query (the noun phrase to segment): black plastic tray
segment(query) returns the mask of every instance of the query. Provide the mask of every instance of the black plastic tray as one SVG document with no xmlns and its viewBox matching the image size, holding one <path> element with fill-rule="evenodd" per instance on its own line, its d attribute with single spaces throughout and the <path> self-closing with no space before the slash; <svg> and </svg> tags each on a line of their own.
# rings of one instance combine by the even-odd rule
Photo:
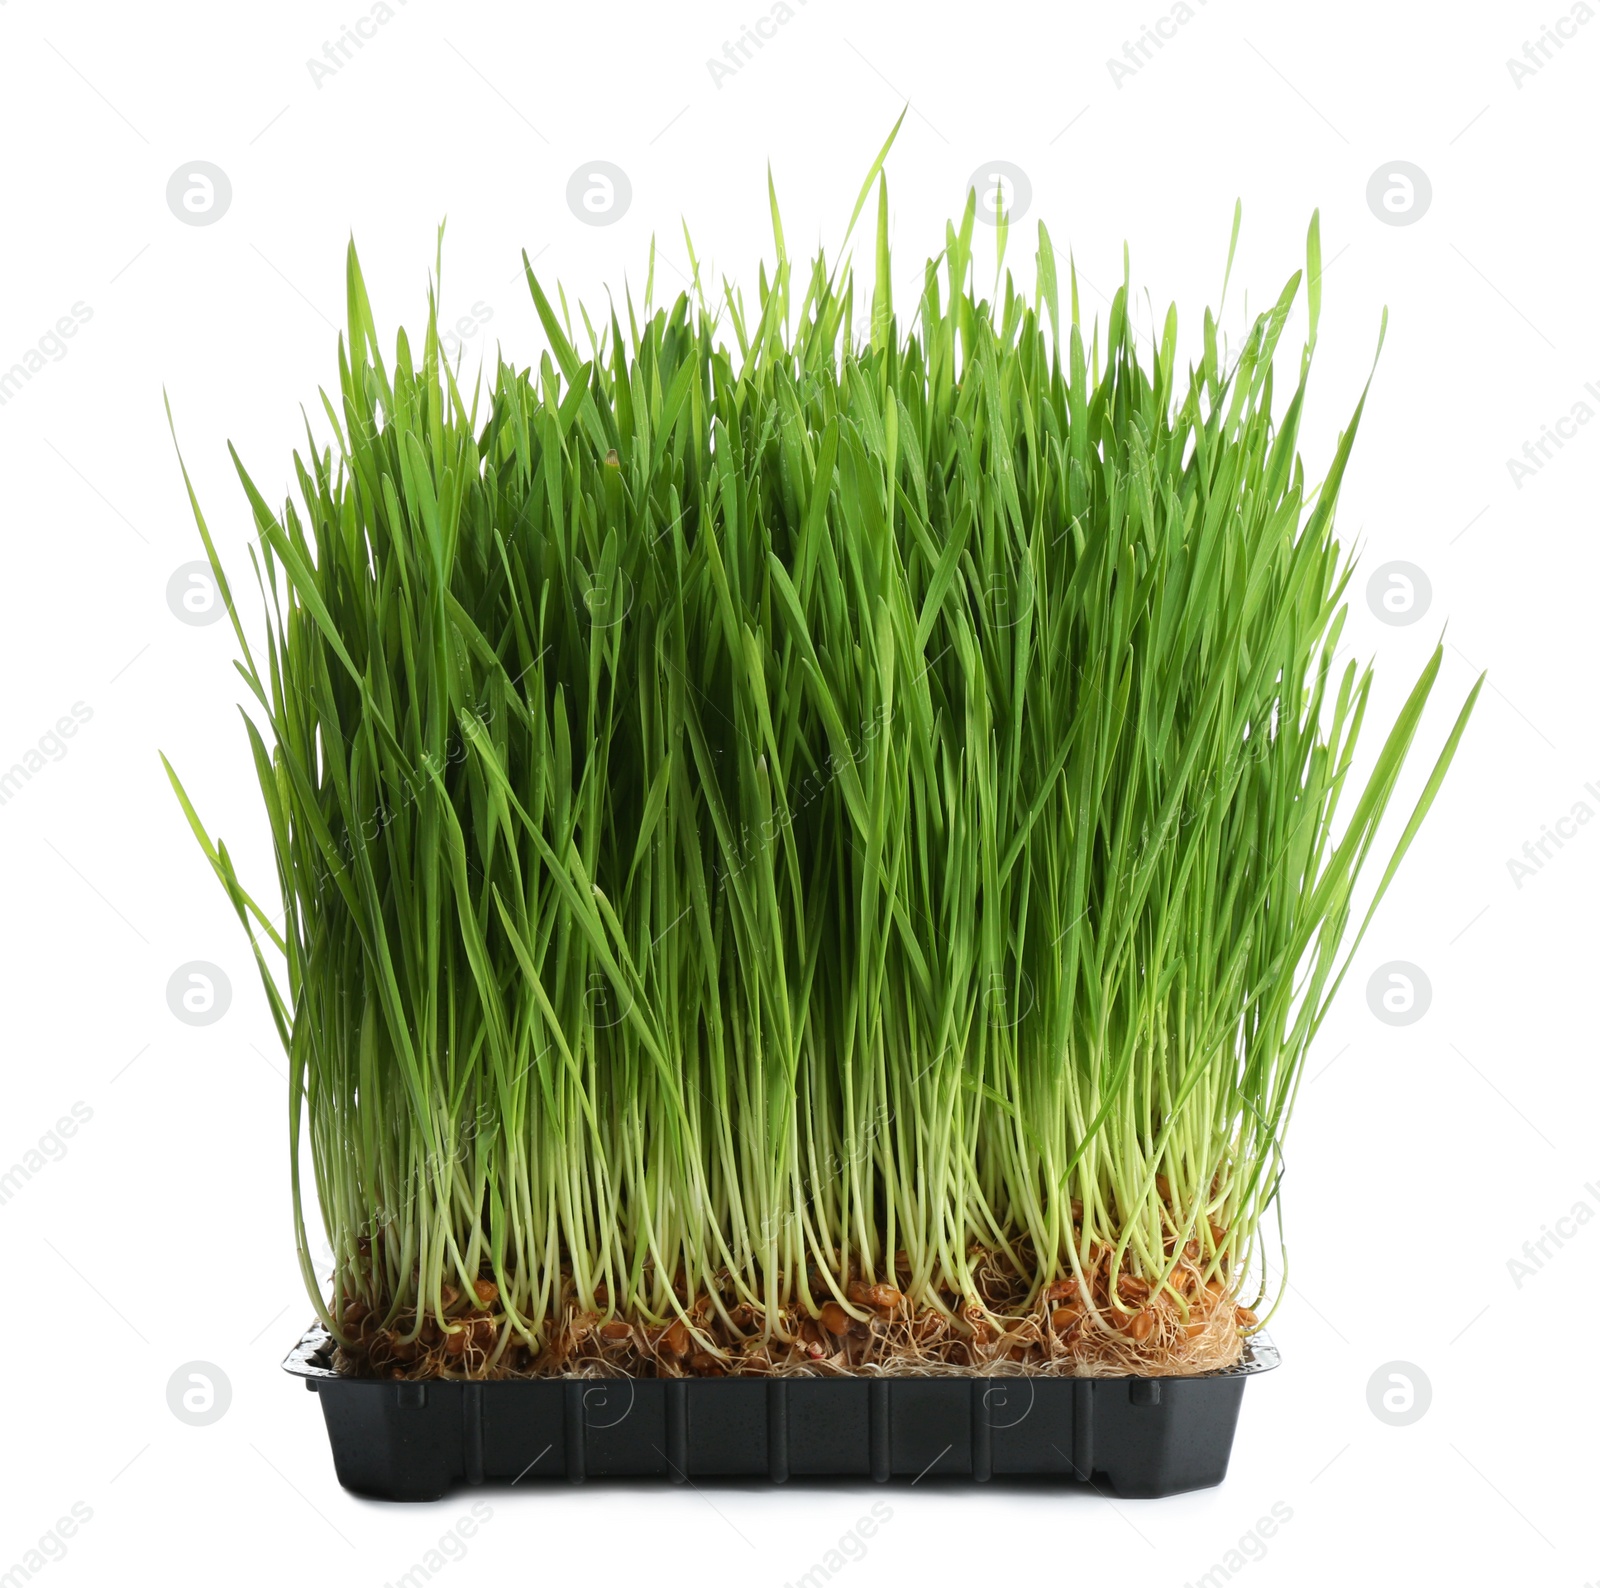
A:
<svg viewBox="0 0 1600 1588">
<path fill-rule="evenodd" d="M 331 1339 L 319 1325 L 306 1333 L 282 1365 L 320 1396 L 338 1480 L 352 1492 L 395 1501 L 443 1498 L 456 1483 L 590 1478 L 723 1479 L 853 1478 L 888 1480 L 1050 1478 L 1107 1484 L 1123 1497 L 1156 1497 L 1217 1485 L 1226 1474 L 1245 1381 L 1279 1365 L 1278 1353 L 1262 1333 L 1251 1339 L 1239 1367 L 1199 1376 L 1089 1379 L 1053 1376 L 938 1377 L 579 1379 L 411 1382 L 342 1376 L 323 1365 Z"/>
</svg>

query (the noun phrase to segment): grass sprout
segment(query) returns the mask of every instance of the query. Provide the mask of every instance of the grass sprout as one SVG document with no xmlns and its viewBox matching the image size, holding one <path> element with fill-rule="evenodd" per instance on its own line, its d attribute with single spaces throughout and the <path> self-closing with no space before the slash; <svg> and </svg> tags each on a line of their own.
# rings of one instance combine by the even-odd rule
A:
<svg viewBox="0 0 1600 1588">
<path fill-rule="evenodd" d="M 246 733 L 271 834 L 281 912 L 255 900 L 168 766 L 187 817 L 247 931 L 289 1061 L 294 1214 L 306 1287 L 350 1362 L 378 1372 L 938 1370 L 1011 1362 L 1075 1372 L 1183 1370 L 1233 1360 L 1262 1303 L 1263 1257 L 1304 1061 L 1359 941 L 1437 793 L 1478 693 L 1474 686 L 1360 909 L 1354 900 L 1442 665 L 1436 650 L 1356 775 L 1374 673 L 1339 653 L 1351 562 L 1334 536 L 1334 509 L 1366 398 L 1362 393 L 1320 485 L 1308 486 L 1296 444 L 1320 312 L 1320 241 L 1231 357 L 1208 310 L 1196 362 L 1180 360 L 1176 309 L 1140 346 L 1127 280 L 1092 327 L 1042 224 L 1030 298 L 975 256 L 973 201 L 926 266 L 915 303 L 893 297 L 881 154 L 851 218 L 879 196 L 870 283 L 844 263 L 791 259 L 776 206 L 758 294 L 626 303 L 576 336 L 563 297 L 526 274 L 549 349 L 527 368 L 501 361 L 468 392 L 441 353 L 435 284 L 423 337 L 384 354 L 353 244 L 337 382 L 294 465 L 298 496 L 273 507 L 239 461 L 266 637 L 253 645 L 193 488 L 194 516 L 240 644 Z M 335 1274 L 330 1296 L 315 1274 L 298 1153 L 306 1141 Z M 1303 290 L 1310 331 L 1284 402 L 1278 343 Z"/>
</svg>

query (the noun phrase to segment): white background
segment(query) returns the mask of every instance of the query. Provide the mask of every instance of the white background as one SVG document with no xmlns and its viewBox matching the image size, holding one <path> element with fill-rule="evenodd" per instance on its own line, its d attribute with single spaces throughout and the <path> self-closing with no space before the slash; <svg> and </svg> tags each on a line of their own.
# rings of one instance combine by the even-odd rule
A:
<svg viewBox="0 0 1600 1588">
<path fill-rule="evenodd" d="M 1199 1578 L 1280 1501 L 1293 1515 L 1242 1574 L 1255 1582 L 1599 1580 L 1593 1360 L 1600 1228 L 1588 1223 L 1518 1286 L 1506 1264 L 1581 1200 L 1600 1212 L 1593 987 L 1600 825 L 1583 827 L 1518 887 L 1506 862 L 1600 786 L 1594 707 L 1597 425 L 1588 425 L 1519 485 L 1506 463 L 1599 384 L 1593 164 L 1600 19 L 1519 81 L 1506 66 L 1568 3 L 1293 7 L 1211 0 L 1120 83 L 1106 63 L 1167 5 L 890 7 L 801 0 L 758 55 L 719 84 L 706 67 L 762 1 L 561 8 L 401 0 L 360 53 L 319 84 L 306 61 L 369 10 L 359 0 L 136 7 L 0 0 L 1 370 L 81 303 L 93 316 L 1 409 L 0 769 L 23 757 L 79 701 L 93 716 L 0 810 L 6 1073 L 0 1168 L 19 1160 L 79 1101 L 93 1118 L 0 1208 L 7 1355 L 0 1447 L 0 1572 L 80 1501 L 93 1512 L 47 1581 L 121 1581 L 134 1562 L 170 1583 L 265 1582 L 312 1573 L 374 1588 L 402 1573 L 479 1498 L 494 1512 L 446 1578 L 786 1582 L 801 1574 L 879 1498 L 894 1510 L 848 1584 L 1049 1575 L 1173 1587 Z M 1189 353 L 1220 282 L 1235 197 L 1246 215 L 1225 322 L 1232 339 L 1301 263 L 1308 216 L 1320 205 L 1325 268 L 1322 338 L 1302 442 L 1315 478 L 1360 392 L 1386 304 L 1391 326 L 1339 514 L 1344 542 L 1361 546 L 1348 635 L 1380 668 L 1372 723 L 1386 721 L 1444 630 L 1445 665 L 1406 796 L 1479 669 L 1491 679 L 1446 790 L 1363 950 L 1309 1066 L 1284 1185 L 1292 1286 L 1272 1326 L 1286 1365 L 1248 1387 L 1231 1476 L 1220 1489 L 1155 1503 L 990 1489 L 517 1488 L 408 1509 L 355 1500 L 336 1485 L 316 1404 L 276 1366 L 309 1314 L 291 1252 L 284 1066 L 242 936 L 184 825 L 156 758 L 164 749 L 258 888 L 271 884 L 226 624 L 186 626 L 167 607 L 169 576 L 201 555 L 162 410 L 162 391 L 225 561 L 246 584 L 248 519 L 225 442 L 280 499 L 319 385 L 334 386 L 346 239 L 357 237 L 380 326 L 421 328 L 437 225 L 446 215 L 445 318 L 488 307 L 466 367 L 496 340 L 521 364 L 542 348 L 518 253 L 594 307 L 626 280 L 638 296 L 655 234 L 659 298 L 683 286 L 685 218 L 700 256 L 754 293 L 771 160 L 792 251 L 839 239 L 862 175 L 904 102 L 913 106 L 888 165 L 903 303 L 975 170 L 1008 160 L 1033 184 L 1009 260 L 1029 282 L 1037 218 L 1080 264 L 1085 314 L 1104 314 L 1124 245 L 1158 315 L 1175 299 Z M 167 979 L 192 959 L 223 966 L 234 998 L 220 1022 L 193 1029 L 168 1011 Z M 168 1412 L 168 1377 L 195 1358 L 219 1365 L 233 1385 L 228 1415 L 195 1429 Z M 616 225 L 582 225 L 565 202 L 568 177 L 597 159 L 627 171 L 634 197 Z M 214 226 L 181 225 L 165 201 L 169 176 L 200 159 L 228 173 L 232 205 Z M 1391 626 L 1368 610 L 1366 578 L 1389 560 L 1425 569 L 1433 595 L 1421 622 Z M 1422 967 L 1433 989 L 1426 1016 L 1402 1029 L 1373 1017 L 1366 982 L 1391 960 Z M 1385 225 L 1367 205 L 1368 178 L 1399 159 L 1427 172 L 1433 201 L 1415 225 Z M 1423 1370 L 1433 1399 L 1420 1421 L 1393 1428 L 1368 1410 L 1368 1380 L 1396 1360 Z"/>
</svg>

